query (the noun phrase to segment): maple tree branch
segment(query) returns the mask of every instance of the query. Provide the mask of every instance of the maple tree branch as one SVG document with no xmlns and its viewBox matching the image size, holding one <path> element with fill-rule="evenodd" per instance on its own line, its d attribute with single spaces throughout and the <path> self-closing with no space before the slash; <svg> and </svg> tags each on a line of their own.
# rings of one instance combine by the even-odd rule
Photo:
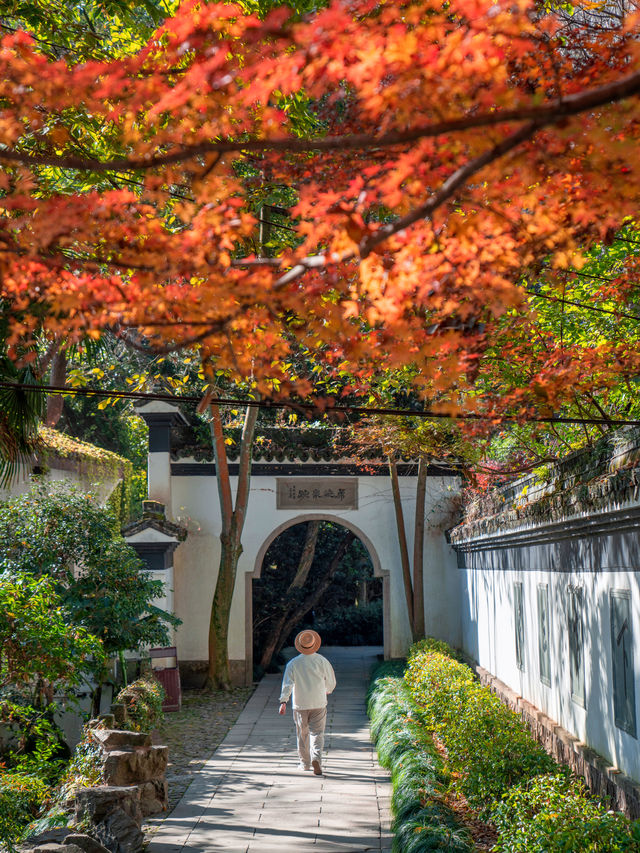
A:
<svg viewBox="0 0 640 853">
<path fill-rule="evenodd" d="M 215 141 L 180 147 L 174 151 L 155 155 L 151 154 L 136 158 L 119 157 L 103 161 L 70 155 L 30 154 L 12 149 L 0 144 L 0 161 L 20 163 L 26 165 L 47 165 L 95 172 L 127 170 L 145 170 L 176 164 L 213 152 L 224 153 L 244 151 L 262 152 L 267 151 L 299 152 L 377 148 L 404 144 L 455 132 L 513 122 L 531 121 L 539 127 L 557 122 L 584 112 L 640 94 L 640 70 L 620 79 L 586 91 L 559 98 L 545 105 L 522 107 L 510 110 L 495 110 L 419 126 L 405 130 L 397 130 L 378 136 L 374 133 L 366 133 L 309 139 L 290 137 L 268 139 Z"/>
<path fill-rule="evenodd" d="M 505 154 L 534 135 L 541 125 L 539 122 L 530 122 L 487 151 L 467 163 L 452 174 L 429 200 L 403 217 L 382 227 L 373 233 L 366 236 L 359 245 L 358 250 L 348 250 L 337 256 L 329 256 L 323 253 L 310 256 L 299 261 L 274 282 L 274 289 L 282 288 L 310 269 L 325 267 L 329 261 L 338 263 L 351 260 L 358 256 L 362 259 L 367 257 L 374 248 L 394 234 L 398 233 L 418 221 L 431 215 L 479 170 Z M 245 261 L 238 259 L 233 265 L 256 266 L 260 265 L 277 266 L 281 265 L 281 259 L 261 258 L 250 258 Z"/>
<path fill-rule="evenodd" d="M 389 237 L 403 230 L 418 221 L 428 217 L 454 194 L 458 188 L 465 184 L 471 176 L 487 165 L 498 159 L 534 135 L 541 125 L 537 122 L 530 122 L 487 151 L 467 163 L 447 178 L 438 191 L 426 202 L 399 219 L 382 227 L 373 233 L 366 236 L 360 243 L 360 258 L 366 258 L 374 248 Z"/>
</svg>

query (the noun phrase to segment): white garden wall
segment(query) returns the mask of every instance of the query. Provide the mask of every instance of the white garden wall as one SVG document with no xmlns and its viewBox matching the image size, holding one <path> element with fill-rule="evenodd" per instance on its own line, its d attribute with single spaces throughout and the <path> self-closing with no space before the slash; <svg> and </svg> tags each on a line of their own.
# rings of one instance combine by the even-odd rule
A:
<svg viewBox="0 0 640 853">
<path fill-rule="evenodd" d="M 640 684 L 640 574 L 636 571 L 592 572 L 563 572 L 478 569 L 461 571 L 463 649 L 478 663 L 629 776 L 640 781 L 640 750 L 637 739 L 615 724 L 612 641 L 611 636 L 611 592 L 628 592 L 631 597 L 631 617 L 635 632 L 632 648 L 635 684 Z M 583 589 L 583 626 L 584 704 L 572 693 L 571 684 L 569 639 L 570 587 Z M 541 680 L 538 589 L 547 585 L 549 598 L 549 684 Z M 515 583 L 522 583 L 524 611 L 524 660 L 519 668 L 516 653 L 516 613 L 514 598 Z M 640 720 L 640 690 L 635 689 L 636 720 Z"/>
</svg>

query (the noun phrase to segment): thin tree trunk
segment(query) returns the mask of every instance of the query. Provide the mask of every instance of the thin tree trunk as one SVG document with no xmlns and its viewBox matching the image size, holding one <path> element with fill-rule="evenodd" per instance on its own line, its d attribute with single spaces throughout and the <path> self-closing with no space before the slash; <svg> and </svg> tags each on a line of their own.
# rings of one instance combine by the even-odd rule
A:
<svg viewBox="0 0 640 853">
<path fill-rule="evenodd" d="M 424 589 L 424 544 L 425 522 L 425 504 L 428 464 L 425 458 L 421 457 L 419 462 L 416 492 L 416 502 L 413 565 L 413 589 L 414 639 L 422 639 L 425 634 Z"/>
<path fill-rule="evenodd" d="M 396 521 L 403 579 L 408 616 L 412 637 L 415 638 L 414 615 L 414 600 L 407 540 L 396 463 L 390 455 L 388 459 Z"/>
<path fill-rule="evenodd" d="M 330 585 L 336 573 L 347 550 L 355 538 L 355 534 L 351 531 L 346 531 L 336 550 L 329 566 L 316 588 L 310 592 L 284 623 L 276 649 L 276 653 L 280 652 L 288 636 L 297 623 L 311 610 L 316 606 Z"/>
<path fill-rule="evenodd" d="M 239 468 L 235 504 L 233 505 L 228 463 L 220 412 L 217 406 L 211 405 L 211 430 L 221 511 L 222 527 L 220 538 L 221 552 L 218 576 L 211 609 L 208 644 L 209 654 L 207 684 L 209 688 L 229 689 L 231 685 L 228 654 L 228 636 L 230 612 L 237 571 L 238 562 L 242 552 L 241 538 L 245 521 L 250 490 L 251 458 L 258 411 L 256 406 L 247 406 L 241 441 Z"/>
<path fill-rule="evenodd" d="M 302 588 L 307 579 L 314 557 L 320 525 L 320 521 L 312 521 L 307 523 L 305 539 L 301 555 L 295 575 L 286 592 L 290 594 L 293 590 Z M 269 666 L 275 653 L 279 641 L 293 605 L 291 604 L 285 607 L 266 639 L 260 661 L 260 665 L 264 670 Z"/>
<path fill-rule="evenodd" d="M 37 378 L 41 379 L 48 371 L 53 359 L 60 347 L 62 342 L 61 338 L 55 338 L 49 345 L 46 352 L 44 354 L 39 360 L 37 364 Z"/>
<path fill-rule="evenodd" d="M 50 378 L 50 384 L 54 386 L 62 386 L 66 385 L 67 369 L 66 351 L 58 349 L 54 354 L 52 360 Z M 52 394 L 47 397 L 46 425 L 50 427 L 55 427 L 60 419 L 63 410 L 64 400 L 62 394 Z"/>
<path fill-rule="evenodd" d="M 210 688 L 228 690 L 231 686 L 231 681 L 228 654 L 228 635 L 230 610 L 237 570 L 237 566 L 242 549 L 236 549 L 232 546 L 230 536 L 221 537 L 221 552 L 218 575 L 211 611 L 209 633 L 209 659 L 208 674 L 206 686 Z"/>
<path fill-rule="evenodd" d="M 92 709 L 91 710 L 91 716 L 95 719 L 99 718 L 100 712 L 100 708 L 102 696 L 102 681 L 100 680 L 92 693 L 91 700 Z"/>
<path fill-rule="evenodd" d="M 267 638 L 265 642 L 260 660 L 260 666 L 265 670 L 268 668 L 276 652 L 276 648 L 280 638 L 290 610 L 287 608 L 278 618 Z"/>
<path fill-rule="evenodd" d="M 320 525 L 320 521 L 309 521 L 307 525 L 305 540 L 301 556 L 296 573 L 289 587 L 289 591 L 294 589 L 303 587 L 307 579 L 313 560 L 315 553 Z"/>
</svg>

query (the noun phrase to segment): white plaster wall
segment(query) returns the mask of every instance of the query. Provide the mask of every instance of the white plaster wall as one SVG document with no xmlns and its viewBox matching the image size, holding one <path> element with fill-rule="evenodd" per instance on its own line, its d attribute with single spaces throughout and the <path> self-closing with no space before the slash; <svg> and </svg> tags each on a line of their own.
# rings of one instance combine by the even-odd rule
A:
<svg viewBox="0 0 640 853">
<path fill-rule="evenodd" d="M 147 473 L 149 486 L 148 491 L 149 499 L 157 501 L 168 507 L 171 502 L 170 454 L 167 452 L 148 452 Z"/>
<path fill-rule="evenodd" d="M 640 574 L 632 571 L 578 572 L 521 571 L 476 569 L 459 570 L 461 584 L 463 648 L 485 668 L 632 778 L 640 781 L 640 746 L 636 739 L 615 726 L 614 718 L 610 612 L 610 590 L 630 590 L 634 633 L 634 658 L 636 689 L 636 718 L 640 725 Z M 568 588 L 569 584 L 583 587 L 583 613 L 586 704 L 584 708 L 571 699 L 569 665 L 568 614 Z M 541 683 L 539 675 L 537 599 L 537 586 L 542 583 L 549 586 L 551 687 Z M 523 672 L 516 666 L 514 604 L 514 582 L 522 582 L 525 619 L 525 663 Z"/>
<path fill-rule="evenodd" d="M 46 478 L 47 482 L 55 482 L 66 481 L 82 491 L 94 494 L 100 504 L 104 505 L 118 483 L 119 478 L 115 476 L 108 476 L 106 472 L 101 471 L 99 475 L 92 476 L 67 469 L 59 469 L 55 467 L 55 460 L 47 461 L 48 467 Z M 0 488 L 0 500 L 7 500 L 12 497 L 17 497 L 30 491 L 33 486 L 34 481 L 29 467 L 21 471 L 8 488 Z M 95 480 L 95 476 L 100 476 L 99 480 Z"/>
<path fill-rule="evenodd" d="M 256 572 L 259 552 L 277 528 L 299 517 L 307 519 L 312 516 L 346 522 L 370 544 L 374 566 L 378 563 L 380 574 L 389 573 L 388 632 L 388 654 L 392 657 L 404 656 L 411 640 L 406 608 L 390 483 L 387 476 L 360 476 L 358 509 L 320 512 L 276 509 L 276 476 L 253 475 L 241 556 L 232 605 L 229 642 L 229 659 L 241 660 L 246 658 L 246 575 Z M 182 660 L 206 660 L 209 614 L 218 569 L 220 524 L 218 496 L 215 478 L 204 476 L 173 476 L 171 485 L 172 503 L 171 518 L 187 525 L 189 538 L 174 553 L 175 587 L 175 612 L 184 621 L 177 633 L 179 656 Z M 428 631 L 454 644 L 460 643 L 459 584 L 454 553 L 446 543 L 442 530 L 457 483 L 453 478 L 429 477 L 427 494 L 427 529 L 425 539 L 425 595 Z M 416 477 L 404 477 L 400 480 L 410 552 L 413 545 L 411 537 L 415 507 Z"/>
<path fill-rule="evenodd" d="M 460 647 L 462 642 L 462 628 L 460 606 L 460 581 L 457 568 L 457 556 L 446 540 L 444 533 L 456 521 L 454 498 L 459 494 L 460 484 L 456 478 L 430 477 L 427 482 L 427 500 L 425 508 L 424 581 L 425 627 L 426 635 L 441 639 L 455 647 Z M 411 526 L 413 521 L 414 502 L 412 507 Z"/>
</svg>

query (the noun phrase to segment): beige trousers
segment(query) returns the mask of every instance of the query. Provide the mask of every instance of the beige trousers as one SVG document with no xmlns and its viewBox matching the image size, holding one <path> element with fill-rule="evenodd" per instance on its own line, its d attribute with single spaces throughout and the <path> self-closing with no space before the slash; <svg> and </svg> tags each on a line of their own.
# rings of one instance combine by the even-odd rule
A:
<svg viewBox="0 0 640 853">
<path fill-rule="evenodd" d="M 293 715 L 296 729 L 298 753 L 301 763 L 306 767 L 311 767 L 311 761 L 317 760 L 321 765 L 324 740 L 324 735 L 327 713 L 327 707 L 317 709 L 301 710 L 293 709 Z"/>
</svg>

